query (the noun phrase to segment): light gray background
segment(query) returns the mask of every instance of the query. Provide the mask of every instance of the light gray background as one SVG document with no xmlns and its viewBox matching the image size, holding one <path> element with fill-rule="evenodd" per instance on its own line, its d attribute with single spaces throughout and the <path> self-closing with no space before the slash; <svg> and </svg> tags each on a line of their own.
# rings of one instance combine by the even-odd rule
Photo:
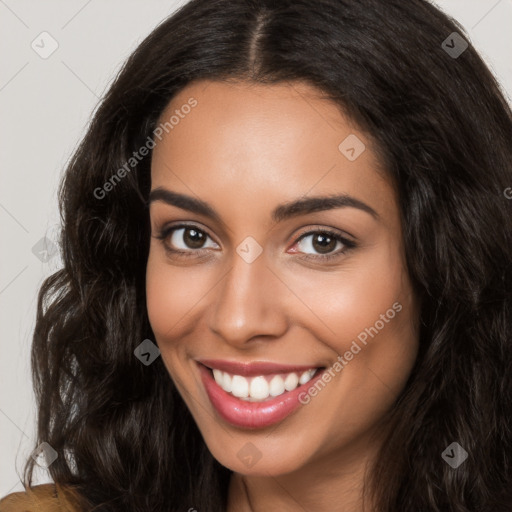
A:
<svg viewBox="0 0 512 512">
<path fill-rule="evenodd" d="M 61 262 L 58 254 L 45 263 L 33 255 L 32 248 L 44 237 L 55 240 L 59 221 L 56 195 L 59 179 L 66 163 L 84 132 L 95 106 L 125 59 L 157 24 L 186 1 L 84 0 L 0 0 L 0 52 L 2 64 L 0 71 L 0 160 L 0 228 L 1 250 L 0 285 L 0 496 L 23 489 L 19 477 L 24 462 L 34 448 L 35 407 L 30 374 L 30 341 L 34 325 L 37 292 L 44 278 L 60 268 Z M 437 5 L 460 22 L 468 32 L 470 39 L 498 78 L 510 101 L 512 91 L 512 0 L 436 0 Z M 49 57 L 43 60 L 30 45 L 44 31 L 48 31 L 60 47 Z M 51 482 L 48 472 L 40 470 L 35 483 Z"/>
</svg>

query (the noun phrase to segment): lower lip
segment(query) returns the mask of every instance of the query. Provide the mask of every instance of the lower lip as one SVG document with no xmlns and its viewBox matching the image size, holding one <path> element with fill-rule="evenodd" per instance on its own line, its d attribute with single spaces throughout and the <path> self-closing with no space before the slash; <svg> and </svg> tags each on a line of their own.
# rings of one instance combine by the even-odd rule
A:
<svg viewBox="0 0 512 512">
<path fill-rule="evenodd" d="M 251 402 L 236 398 L 222 389 L 215 381 L 210 371 L 203 364 L 198 364 L 202 381 L 211 402 L 221 417 L 234 426 L 252 429 L 264 428 L 276 424 L 290 415 L 302 405 L 298 398 L 301 393 L 314 384 L 322 375 L 324 370 L 319 371 L 311 380 L 292 391 L 287 392 L 273 399 L 262 402 Z"/>
</svg>

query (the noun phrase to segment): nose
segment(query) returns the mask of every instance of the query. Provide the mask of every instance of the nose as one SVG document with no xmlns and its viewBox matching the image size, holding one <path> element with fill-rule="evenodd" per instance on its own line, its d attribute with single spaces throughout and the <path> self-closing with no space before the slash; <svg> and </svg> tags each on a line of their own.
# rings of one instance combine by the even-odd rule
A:
<svg viewBox="0 0 512 512">
<path fill-rule="evenodd" d="M 247 262 L 235 253 L 232 262 L 232 266 L 216 287 L 216 293 L 212 295 L 212 313 L 210 317 L 210 329 L 227 343 L 239 349 L 244 349 L 252 347 L 254 342 L 282 337 L 286 331 L 288 322 L 285 303 L 290 303 L 291 293 L 286 286 L 269 266 L 264 253 L 251 263 Z"/>
</svg>

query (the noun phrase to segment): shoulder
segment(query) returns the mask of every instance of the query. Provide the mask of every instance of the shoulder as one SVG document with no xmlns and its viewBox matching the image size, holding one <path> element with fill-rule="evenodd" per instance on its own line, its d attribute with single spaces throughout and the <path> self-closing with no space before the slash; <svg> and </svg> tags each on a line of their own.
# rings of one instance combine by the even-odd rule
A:
<svg viewBox="0 0 512 512">
<path fill-rule="evenodd" d="M 34 486 L 24 491 L 12 493 L 0 499 L 0 512 L 79 512 L 80 510 L 77 504 L 75 492 L 64 487 L 51 483 Z"/>
</svg>

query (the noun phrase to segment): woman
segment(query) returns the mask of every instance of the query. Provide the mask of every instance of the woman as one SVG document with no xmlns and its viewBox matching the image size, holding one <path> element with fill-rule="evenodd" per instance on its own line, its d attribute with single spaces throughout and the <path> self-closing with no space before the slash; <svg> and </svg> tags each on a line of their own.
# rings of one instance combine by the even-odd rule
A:
<svg viewBox="0 0 512 512">
<path fill-rule="evenodd" d="M 77 510 L 248 511 L 292 510 L 397 511 L 512 511 L 511 345 L 511 203 L 505 192 L 512 184 L 511 111 L 497 83 L 459 27 L 425 0 L 316 1 L 192 0 L 162 24 L 136 49 L 108 92 L 68 168 L 61 188 L 63 269 L 49 278 L 41 288 L 33 347 L 33 373 L 39 408 L 37 437 L 59 455 L 47 468 L 55 483 L 4 498 L 2 510 L 51 509 L 40 500 Z M 25 469 L 28 487 L 35 462 L 30 458 Z"/>
</svg>

